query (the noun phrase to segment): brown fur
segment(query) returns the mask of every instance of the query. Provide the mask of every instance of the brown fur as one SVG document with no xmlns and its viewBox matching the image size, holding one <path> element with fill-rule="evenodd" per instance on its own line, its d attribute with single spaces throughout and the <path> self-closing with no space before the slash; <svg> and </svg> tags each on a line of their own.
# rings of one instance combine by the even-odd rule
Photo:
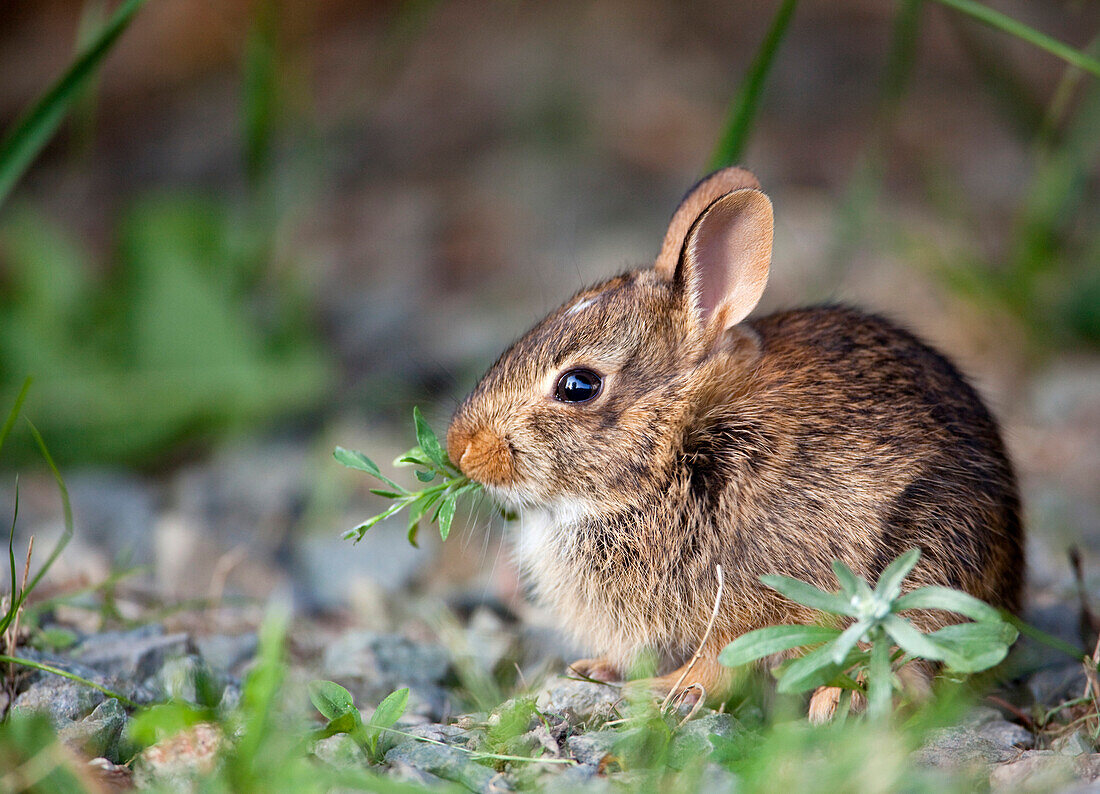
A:
<svg viewBox="0 0 1100 794">
<path fill-rule="evenodd" d="M 806 308 L 739 323 L 762 291 L 770 257 L 771 207 L 761 192 L 742 189 L 745 171 L 704 180 L 705 202 L 690 194 L 668 234 L 682 239 L 674 266 L 667 237 L 657 268 L 635 270 L 581 292 L 542 321 L 501 356 L 456 413 L 447 438 L 451 458 L 498 497 L 522 509 L 517 555 L 538 596 L 556 611 L 564 627 L 601 656 L 579 664 L 584 670 L 622 671 L 643 647 L 684 659 L 701 643 L 717 590 L 716 563 L 725 569 L 725 588 L 716 625 L 685 685 L 696 682 L 718 695 L 730 680 L 715 658 L 725 643 L 750 630 L 774 624 L 814 621 L 818 616 L 760 584 L 759 575 L 776 572 L 837 590 L 829 562 L 838 558 L 872 583 L 893 557 L 914 546 L 923 554 L 906 587 L 936 584 L 959 588 L 999 606 L 1017 610 L 1025 563 L 1016 482 L 994 419 L 949 360 L 885 319 L 840 306 Z M 579 365 L 605 376 L 600 396 L 588 403 L 570 404 L 553 399 L 559 373 Z M 942 624 L 943 612 L 913 616 L 926 629 Z M 679 670 L 656 680 L 657 688 L 671 688 Z M 740 249 L 707 250 L 711 238 Z M 727 178 L 729 191 L 714 190 Z"/>
</svg>

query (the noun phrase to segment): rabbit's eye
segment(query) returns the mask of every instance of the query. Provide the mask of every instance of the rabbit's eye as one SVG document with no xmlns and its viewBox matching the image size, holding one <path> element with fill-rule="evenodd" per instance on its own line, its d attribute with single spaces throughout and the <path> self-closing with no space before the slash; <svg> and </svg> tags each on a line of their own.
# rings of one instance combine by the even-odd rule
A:
<svg viewBox="0 0 1100 794">
<path fill-rule="evenodd" d="M 562 402 L 573 403 L 585 402 L 594 399 L 600 392 L 602 385 L 602 380 L 596 373 L 586 369 L 573 369 L 567 371 L 560 376 L 555 389 L 555 397 Z"/>
</svg>

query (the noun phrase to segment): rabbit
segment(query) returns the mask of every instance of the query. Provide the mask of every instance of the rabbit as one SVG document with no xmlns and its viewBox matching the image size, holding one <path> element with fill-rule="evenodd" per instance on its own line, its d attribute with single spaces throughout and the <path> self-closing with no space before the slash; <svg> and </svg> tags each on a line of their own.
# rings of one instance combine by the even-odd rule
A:
<svg viewBox="0 0 1100 794">
<path fill-rule="evenodd" d="M 923 553 L 905 589 L 934 584 L 957 588 L 1011 612 L 1019 610 L 1024 571 L 1023 537 L 1017 484 L 996 423 L 978 395 L 945 356 L 883 318 L 840 305 L 800 308 L 746 321 L 765 290 L 774 240 L 772 204 L 750 171 L 727 167 L 698 182 L 675 211 L 653 267 L 634 269 L 579 292 L 509 347 L 459 406 L 448 429 L 446 450 L 462 472 L 521 515 L 515 555 L 537 599 L 546 604 L 575 639 L 598 654 L 572 667 L 597 679 L 618 680 L 644 648 L 687 664 L 643 683 L 660 693 L 696 685 L 713 701 L 727 693 L 733 677 L 717 661 L 721 648 L 745 632 L 777 624 L 813 622 L 821 617 L 760 584 L 761 574 L 782 574 L 836 591 L 831 560 L 841 560 L 872 584 L 890 560 L 914 546 Z M 810 719 L 828 719 L 839 692 L 822 687 L 810 700 Z M 940 611 L 912 616 L 924 631 L 961 619 Z M 907 671 L 917 691 L 928 688 L 929 668 Z M 725 574 L 721 599 L 715 608 L 719 564 Z"/>
</svg>

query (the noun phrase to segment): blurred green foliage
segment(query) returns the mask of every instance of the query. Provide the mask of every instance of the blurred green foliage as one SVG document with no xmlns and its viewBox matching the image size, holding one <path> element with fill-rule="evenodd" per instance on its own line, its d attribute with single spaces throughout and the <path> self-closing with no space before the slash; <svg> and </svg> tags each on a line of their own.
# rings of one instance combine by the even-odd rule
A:
<svg viewBox="0 0 1100 794">
<path fill-rule="evenodd" d="M 29 208 L 8 213 L 0 224 L 0 271 L 6 284 L 0 296 L 0 400 L 11 401 L 18 384 L 31 372 L 37 382 L 31 404 L 45 434 L 52 439 L 59 461 L 147 461 L 180 440 L 211 432 L 241 429 L 273 417 L 312 408 L 322 399 L 332 380 L 333 367 L 309 326 L 305 306 L 291 297 L 295 292 L 264 277 L 266 236 L 219 201 L 178 195 L 150 198 L 136 204 L 122 220 L 111 261 L 101 269 L 60 228 Z M 15 453 L 29 451 L 29 445 L 14 438 Z"/>
</svg>

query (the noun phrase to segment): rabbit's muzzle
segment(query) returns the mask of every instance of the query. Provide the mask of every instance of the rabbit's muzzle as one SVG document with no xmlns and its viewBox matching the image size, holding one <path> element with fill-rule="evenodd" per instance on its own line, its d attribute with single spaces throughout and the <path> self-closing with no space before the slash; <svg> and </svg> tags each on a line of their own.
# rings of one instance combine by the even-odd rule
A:
<svg viewBox="0 0 1100 794">
<path fill-rule="evenodd" d="M 506 486 L 512 485 L 515 477 L 514 457 L 511 446 L 506 439 L 489 427 L 472 427 L 460 419 L 456 419 L 448 430 L 447 447 L 450 458 L 467 477 L 485 485 Z"/>
</svg>

